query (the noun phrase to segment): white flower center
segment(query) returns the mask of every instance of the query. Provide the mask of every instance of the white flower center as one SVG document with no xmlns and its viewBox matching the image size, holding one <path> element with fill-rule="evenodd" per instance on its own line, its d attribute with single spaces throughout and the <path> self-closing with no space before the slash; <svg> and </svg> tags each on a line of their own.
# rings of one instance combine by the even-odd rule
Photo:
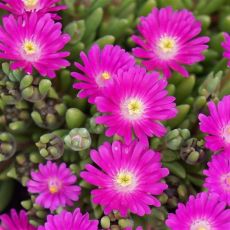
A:
<svg viewBox="0 0 230 230">
<path fill-rule="evenodd" d="M 26 61 L 33 62 L 38 60 L 40 56 L 40 50 L 38 44 L 31 40 L 27 40 L 27 38 L 22 45 L 21 48 L 21 54 L 22 56 Z"/>
<path fill-rule="evenodd" d="M 228 174 L 223 174 L 221 177 L 221 183 L 223 187 L 223 188 L 225 191 L 229 191 L 230 193 L 230 173 L 226 173 Z"/>
<path fill-rule="evenodd" d="M 26 40 L 23 44 L 23 49 L 25 53 L 25 54 L 29 55 L 34 54 L 37 52 L 38 48 L 36 44 L 37 43 L 35 43 L 31 41 Z"/>
<path fill-rule="evenodd" d="M 100 87 L 104 87 L 105 85 L 112 77 L 110 73 L 106 71 L 105 71 L 101 73 L 95 78 L 97 79 L 95 79 L 98 86 Z"/>
<path fill-rule="evenodd" d="M 129 119 L 132 120 L 139 119 L 143 114 L 144 110 L 144 106 L 143 102 L 139 99 L 132 98 L 127 100 L 122 104 L 121 108 L 124 116 Z"/>
<path fill-rule="evenodd" d="M 131 172 L 127 170 L 121 170 L 116 174 L 114 179 L 115 185 L 119 192 L 129 192 L 133 191 L 133 190 L 136 186 L 136 180 L 135 175 Z"/>
<path fill-rule="evenodd" d="M 48 182 L 48 187 L 51 194 L 54 194 L 59 192 L 62 186 L 62 185 L 61 181 L 56 178 L 51 178 Z"/>
<path fill-rule="evenodd" d="M 198 220 L 194 221 L 190 227 L 190 230 L 211 230 L 211 226 L 209 222 L 205 220 Z"/>
<path fill-rule="evenodd" d="M 227 144 L 230 144 L 230 125 L 228 125 L 223 129 L 222 136 Z"/>
<path fill-rule="evenodd" d="M 25 8 L 25 10 L 30 11 L 36 9 L 39 2 L 39 0 L 22 0 Z"/>
<path fill-rule="evenodd" d="M 177 40 L 176 38 L 168 36 L 164 36 L 160 38 L 160 39 L 157 43 L 157 53 L 161 59 L 166 60 L 173 58 L 176 54 L 178 49 Z"/>
<path fill-rule="evenodd" d="M 125 187 L 130 186 L 133 182 L 133 175 L 131 173 L 127 172 L 120 172 L 116 177 L 116 181 L 119 186 Z"/>
</svg>

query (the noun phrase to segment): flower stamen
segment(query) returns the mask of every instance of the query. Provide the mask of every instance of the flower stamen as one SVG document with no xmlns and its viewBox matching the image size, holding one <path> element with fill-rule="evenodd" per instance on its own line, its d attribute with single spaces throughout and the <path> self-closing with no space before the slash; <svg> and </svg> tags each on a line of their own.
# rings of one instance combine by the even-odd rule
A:
<svg viewBox="0 0 230 230">
<path fill-rule="evenodd" d="M 37 5 L 39 0 L 23 0 L 24 6 L 26 10 L 32 10 L 36 9 Z"/>
<path fill-rule="evenodd" d="M 38 49 L 37 45 L 33 42 L 28 40 L 24 42 L 22 48 L 23 46 L 23 49 L 26 55 L 32 55 L 36 53 Z"/>
</svg>

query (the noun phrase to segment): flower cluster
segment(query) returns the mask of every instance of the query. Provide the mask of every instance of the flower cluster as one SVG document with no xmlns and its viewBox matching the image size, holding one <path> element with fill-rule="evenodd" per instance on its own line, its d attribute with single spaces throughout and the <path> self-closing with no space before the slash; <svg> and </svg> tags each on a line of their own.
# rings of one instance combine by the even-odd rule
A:
<svg viewBox="0 0 230 230">
<path fill-rule="evenodd" d="M 26 158 L 20 159 L 20 153 L 16 153 L 16 140 L 11 141 L 4 137 L 0 145 L 0 157 L 13 150 L 22 169 L 28 163 L 29 173 L 22 179 L 33 202 L 31 212 L 11 210 L 10 215 L 4 214 L 0 216 L 0 230 L 46 230 L 79 229 L 83 230 L 116 229 L 110 222 L 120 223 L 121 229 L 134 229 L 133 221 L 125 221 L 134 216 L 151 215 L 162 203 L 171 202 L 170 210 L 177 210 L 162 219 L 166 219 L 165 223 L 171 230 L 211 230 L 230 229 L 230 95 L 225 96 L 218 102 L 209 100 L 217 95 L 203 95 L 196 99 L 189 97 L 186 115 L 194 100 L 195 119 L 192 113 L 183 123 L 175 119 L 183 116 L 183 99 L 178 102 L 174 87 L 170 93 L 170 90 L 173 71 L 184 77 L 190 77 L 185 65 L 191 66 L 204 60 L 210 38 L 202 35 L 202 25 L 189 10 L 175 10 L 171 7 L 158 9 L 154 8 L 146 17 L 141 17 L 137 29 L 138 35 L 132 35 L 131 42 L 134 46 L 131 54 L 119 45 L 101 44 L 86 45 L 87 52 L 81 51 L 73 72 L 63 70 L 60 75 L 69 75 L 60 82 L 65 86 L 65 80 L 71 82 L 71 76 L 77 81 L 72 84 L 79 98 L 92 105 L 90 113 L 97 115 L 90 119 L 86 119 L 89 113 L 80 111 L 81 102 L 76 102 L 61 92 L 62 100 L 58 97 L 49 80 L 41 81 L 31 75 L 39 75 L 50 78 L 55 78 L 58 71 L 71 65 L 67 58 L 71 53 L 63 50 L 72 37 L 62 32 L 62 25 L 58 12 L 67 8 L 58 0 L 0 0 L 0 8 L 11 13 L 3 17 L 0 29 L 0 58 L 10 62 L 11 71 L 19 70 L 29 74 L 22 79 L 19 87 L 23 94 L 19 101 L 24 99 L 30 103 L 36 102 L 33 107 L 36 111 L 25 113 L 21 110 L 30 105 L 16 107 L 13 103 L 6 108 L 10 114 L 0 120 L 16 122 L 16 117 L 30 117 L 41 128 L 53 130 L 66 122 L 62 130 L 42 135 L 36 145 L 40 152 L 41 159 Z M 176 151 L 181 150 L 181 159 L 193 163 L 202 161 L 201 153 L 206 154 L 205 148 L 213 154 L 205 170 L 199 168 L 198 174 L 203 171 L 205 178 L 203 186 L 208 190 L 191 196 L 186 204 L 178 203 L 172 198 L 176 192 L 183 198 L 188 194 L 183 190 L 183 186 L 171 189 L 167 180 L 172 180 L 173 186 L 177 187 L 177 181 L 168 177 L 170 171 L 174 172 L 190 186 L 189 178 L 186 174 L 190 167 L 182 167 L 175 161 L 179 159 Z M 192 139 L 189 130 L 181 127 L 189 128 L 194 122 L 197 126 L 199 121 L 199 136 L 204 137 L 204 142 Z M 227 59 L 230 67 L 230 36 L 225 32 L 222 46 L 225 50 L 223 56 Z M 45 223 L 39 220 L 36 227 L 32 225 L 28 215 L 44 216 L 48 213 Z M 187 79 L 180 78 L 176 80 L 179 88 L 186 92 L 185 84 L 179 84 L 180 80 L 184 80 L 194 87 L 194 76 Z M 99 218 L 104 214 L 104 221 L 92 220 L 88 205 L 92 201 L 94 214 Z M 82 126 L 86 120 L 89 128 L 100 126 L 91 136 L 89 131 Z M 7 84 L 11 90 L 7 90 L 0 83 L 1 90 L 15 93 L 15 85 Z M 79 20 L 68 26 L 74 25 L 75 33 L 83 22 Z M 80 199 L 90 189 L 91 198 Z M 83 50 L 80 42 L 74 48 Z M 87 149 L 92 143 L 92 150 L 87 154 Z M 205 107 L 208 100 L 209 116 Z M 179 124 L 179 130 L 172 129 Z M 105 136 L 95 135 L 105 132 Z M 190 191 L 195 191 L 191 184 Z M 47 86 L 43 91 L 42 84 Z M 169 134 L 163 139 L 169 129 Z M 33 141 L 38 139 L 36 134 Z M 35 211 L 38 206 L 40 212 Z M 4 103 L 0 101 L 1 107 Z"/>
<path fill-rule="evenodd" d="M 56 0 L 49 1 L 45 0 L 19 0 L 5 1 L 5 4 L 1 3 L 0 7 L 7 10 L 13 14 L 3 17 L 3 24 L 0 28 L 0 58 L 12 61 L 11 68 L 14 69 L 24 69 L 26 73 L 31 74 L 33 73 L 33 68 L 37 70 L 42 76 L 47 76 L 51 78 L 56 76 L 55 72 L 61 68 L 69 66 L 71 64 L 65 59 L 69 54 L 69 52 L 61 51 L 70 39 L 70 36 L 61 32 L 62 24 L 59 22 L 55 22 L 52 15 L 48 12 L 54 12 L 64 8 L 60 6 L 55 6 Z"/>
</svg>

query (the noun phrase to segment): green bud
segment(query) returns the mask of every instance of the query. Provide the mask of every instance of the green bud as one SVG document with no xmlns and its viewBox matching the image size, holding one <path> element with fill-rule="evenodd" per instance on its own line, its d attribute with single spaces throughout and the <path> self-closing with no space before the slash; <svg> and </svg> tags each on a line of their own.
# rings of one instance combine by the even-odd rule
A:
<svg viewBox="0 0 230 230">
<path fill-rule="evenodd" d="M 187 200 L 188 196 L 188 191 L 185 185 L 183 184 L 182 184 L 178 186 L 177 190 L 180 200 L 185 201 Z"/>
<path fill-rule="evenodd" d="M 10 66 L 8 62 L 4 62 L 3 64 L 2 62 L 2 71 L 7 75 L 9 75 L 10 71 Z"/>
<path fill-rule="evenodd" d="M 86 118 L 86 115 L 80 110 L 76 108 L 71 108 L 67 110 L 65 118 L 66 118 L 67 127 L 70 129 L 77 128 L 81 127 L 85 122 Z"/>
<path fill-rule="evenodd" d="M 207 30 L 211 23 L 211 19 L 210 16 L 206 15 L 198 15 L 197 18 L 197 20 L 201 22 L 202 24 L 202 30 L 205 31 Z"/>
<path fill-rule="evenodd" d="M 103 125 L 98 124 L 97 125 L 95 121 L 96 117 L 97 117 L 101 114 L 98 113 L 95 113 L 91 118 L 87 120 L 87 127 L 91 133 L 100 134 L 102 134 L 103 133 L 105 129 Z"/>
<path fill-rule="evenodd" d="M 15 154 L 16 150 L 16 143 L 15 139 L 13 135 L 9 133 L 3 132 L 4 133 L 0 133 L 0 153 L 1 157 L 0 162 L 3 161 L 7 160 L 13 156 Z"/>
<path fill-rule="evenodd" d="M 187 178 L 186 177 L 186 172 L 184 167 L 178 162 L 163 162 L 164 167 L 167 167 L 170 171 L 173 174 L 183 179 Z"/>
<path fill-rule="evenodd" d="M 174 84 L 170 84 L 167 86 L 167 90 L 170 96 L 173 96 L 175 94 L 176 88 Z"/>
<path fill-rule="evenodd" d="M 64 32 L 68 33 L 71 37 L 70 45 L 71 44 L 75 44 L 82 39 L 83 36 L 85 32 L 85 22 L 84 20 L 80 20 L 78 21 L 73 21 L 66 26 L 64 30 Z"/>
<path fill-rule="evenodd" d="M 120 219 L 118 220 L 118 224 L 123 230 L 123 228 L 132 227 L 133 226 L 133 222 L 131 220 L 127 219 Z"/>
<path fill-rule="evenodd" d="M 158 198 L 162 205 L 166 204 L 168 199 L 168 195 L 164 193 L 162 193 Z"/>
<path fill-rule="evenodd" d="M 37 146 L 42 157 L 43 157 L 48 160 L 54 160 L 58 159 L 63 155 L 64 151 L 64 141 L 58 136 L 52 133 L 48 133 L 50 134 L 46 134 L 40 137 L 40 141 L 36 143 L 36 147 Z"/>
<path fill-rule="evenodd" d="M 194 165 L 203 161 L 206 155 L 204 149 L 203 145 L 204 143 L 200 141 L 195 138 L 191 138 L 187 140 L 181 149 L 180 155 L 183 160 L 188 164 Z"/>
<path fill-rule="evenodd" d="M 141 7 L 138 12 L 138 15 L 141 16 L 145 16 L 149 14 L 155 6 L 156 7 L 157 7 L 157 3 L 156 0 L 149 0 L 145 2 Z"/>
<path fill-rule="evenodd" d="M 194 75 L 191 76 L 187 78 L 184 78 L 182 82 L 177 86 L 175 95 L 177 100 L 177 103 L 180 103 L 190 95 L 191 95 L 192 92 L 194 88 L 196 79 Z"/>
<path fill-rule="evenodd" d="M 172 128 L 176 127 L 181 124 L 183 120 L 187 117 L 188 114 L 190 109 L 190 105 L 184 104 L 182 105 L 177 106 L 178 113 L 176 117 L 175 118 L 170 120 L 169 122 L 168 120 L 168 125 Z"/>
<path fill-rule="evenodd" d="M 91 144 L 91 138 L 89 133 L 87 129 L 83 128 L 74 128 L 76 129 L 72 129 L 68 135 L 64 138 L 65 144 L 71 149 L 75 151 L 81 151 L 89 148 Z"/>
<path fill-rule="evenodd" d="M 106 35 L 102 37 L 95 41 L 95 43 L 96 43 L 101 47 L 99 48 L 103 48 L 105 45 L 110 44 L 114 44 L 115 40 L 115 37 L 111 35 Z"/>
<path fill-rule="evenodd" d="M 107 216 L 103 216 L 100 221 L 101 227 L 104 229 L 109 229 L 110 227 L 110 218 Z"/>
<path fill-rule="evenodd" d="M 171 162 L 177 160 L 179 158 L 177 152 L 167 149 L 163 151 L 163 154 L 162 161 L 167 162 Z"/>
<path fill-rule="evenodd" d="M 27 210 L 30 210 L 31 209 L 33 205 L 32 206 L 32 201 L 30 200 L 25 200 L 21 202 L 22 207 Z"/>
</svg>

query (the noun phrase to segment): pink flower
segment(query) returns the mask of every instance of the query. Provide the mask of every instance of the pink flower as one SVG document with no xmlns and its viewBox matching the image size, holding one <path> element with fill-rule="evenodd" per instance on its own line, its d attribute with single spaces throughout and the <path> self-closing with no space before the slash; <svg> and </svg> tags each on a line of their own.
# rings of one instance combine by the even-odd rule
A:
<svg viewBox="0 0 230 230">
<path fill-rule="evenodd" d="M 76 176 L 74 176 L 69 168 L 67 168 L 65 163 L 63 163 L 59 166 L 55 163 L 48 161 L 46 165 L 40 164 L 38 172 L 31 172 L 32 179 L 28 181 L 27 186 L 30 193 L 40 194 L 36 198 L 35 202 L 41 206 L 45 208 L 49 208 L 50 210 L 54 210 L 60 207 L 70 206 L 73 205 L 73 201 L 77 201 L 80 193 L 80 186 L 74 185 L 76 182 Z"/>
<path fill-rule="evenodd" d="M 204 192 L 200 193 L 195 197 L 191 195 L 188 202 L 185 205 L 181 203 L 179 204 L 175 214 L 169 214 L 165 224 L 172 230 L 217 230 L 230 229 L 230 209 L 225 209 L 227 205 L 223 202 L 219 202 L 218 197 L 213 194 L 209 194 Z"/>
<path fill-rule="evenodd" d="M 60 52 L 60 51 L 70 39 L 69 35 L 61 33 L 61 23 L 55 23 L 51 18 L 50 14 L 47 14 L 41 17 L 34 13 L 28 15 L 27 13 L 24 17 L 20 17 L 17 19 L 12 15 L 3 18 L 3 26 L 0 27 L 0 58 L 12 61 L 11 69 L 17 69 L 22 68 L 27 73 L 32 74 L 33 67 L 43 76 L 47 76 L 51 78 L 56 77 L 55 71 L 60 69 L 60 68 L 69 66 L 69 62 L 64 58 L 68 56 L 70 52 Z"/>
<path fill-rule="evenodd" d="M 84 52 L 81 52 L 80 56 L 83 62 L 83 66 L 79 63 L 75 63 L 75 66 L 82 72 L 80 73 L 75 72 L 71 74 L 75 78 L 81 82 L 79 82 L 74 84 L 74 88 L 81 90 L 78 95 L 81 98 L 88 98 L 89 103 L 94 103 L 96 97 L 101 95 L 101 92 L 104 87 L 115 78 L 117 73 L 120 69 L 124 70 L 128 70 L 132 65 L 133 67 L 135 62 L 134 58 L 118 45 L 114 46 L 110 45 L 106 45 L 101 51 L 99 46 L 95 44 L 91 48 L 88 53 L 88 57 Z"/>
<path fill-rule="evenodd" d="M 47 221 L 44 225 L 39 227 L 38 230 L 98 230 L 98 221 L 96 220 L 89 220 L 89 215 L 88 213 L 84 215 L 81 213 L 79 208 L 78 208 L 72 213 L 67 211 L 63 211 L 59 214 L 55 215 L 50 215 L 47 217 Z"/>
<path fill-rule="evenodd" d="M 125 145 L 120 142 L 116 141 L 112 143 L 112 145 L 107 142 L 100 146 L 98 151 L 92 150 L 90 154 L 92 160 L 97 166 L 89 164 L 86 165 L 86 171 L 82 172 L 81 176 L 85 181 L 98 187 L 98 188 L 91 191 L 94 203 L 103 206 L 105 215 L 109 214 L 113 210 L 118 210 L 123 217 L 127 215 L 128 211 L 136 214 L 140 216 L 151 213 L 150 205 L 159 207 L 160 203 L 155 196 L 160 194 L 167 188 L 166 184 L 161 182 L 161 179 L 168 175 L 168 169 L 162 167 L 160 160 L 160 154 L 149 149 L 147 149 L 143 143 L 134 141 L 129 145 Z"/>
<path fill-rule="evenodd" d="M 123 137 L 127 143 L 131 142 L 133 133 L 141 140 L 147 142 L 147 138 L 148 136 L 152 137 L 154 135 L 160 137 L 166 133 L 166 128 L 158 121 L 169 119 L 176 116 L 177 111 L 173 102 L 176 98 L 166 95 L 168 94 L 165 88 L 168 82 L 164 79 L 160 79 L 158 74 L 156 72 L 148 74 L 146 73 L 145 69 L 138 67 L 133 67 L 126 71 L 118 71 L 118 78 L 116 79 L 103 90 L 102 95 L 96 98 L 95 102 L 99 111 L 106 114 L 96 118 L 96 122 L 108 126 L 106 133 L 107 136 L 119 135 Z"/>
<path fill-rule="evenodd" d="M 222 46 L 224 49 L 224 51 L 223 56 L 228 59 L 228 65 L 230 68 L 230 35 L 228 33 L 224 33 L 225 40 L 222 44 Z"/>
<path fill-rule="evenodd" d="M 0 216 L 1 223 L 0 228 L 2 230 L 36 230 L 36 228 L 29 223 L 27 215 L 25 211 L 23 210 L 21 210 L 19 214 L 15 211 L 17 210 L 12 209 L 10 215 L 4 214 Z"/>
<path fill-rule="evenodd" d="M 209 117 L 203 114 L 199 114 L 200 126 L 200 130 L 205 133 L 209 134 L 209 135 L 205 137 L 206 145 L 206 147 L 213 151 L 217 151 L 230 148 L 230 96 L 225 96 L 216 106 L 214 102 L 208 102 L 208 106 L 210 113 Z"/>
<path fill-rule="evenodd" d="M 196 20 L 192 13 L 186 10 L 175 11 L 170 7 L 160 9 L 154 8 L 150 14 L 146 17 L 142 17 L 138 29 L 142 37 L 136 36 L 132 36 L 133 40 L 139 47 L 133 50 L 135 56 L 144 59 L 143 63 L 149 71 L 156 69 L 162 71 L 166 77 L 171 77 L 171 69 L 186 77 L 190 75 L 183 65 L 191 65 L 203 60 L 202 50 L 203 51 L 209 47 L 205 44 L 209 41 L 209 37 L 197 37 L 201 31 L 201 23 Z"/>
<path fill-rule="evenodd" d="M 66 9 L 67 7 L 63 5 L 59 5 L 57 6 L 55 5 L 61 1 L 59 0 L 1 0 L 0 4 L 0 8 L 10 12 L 11 13 L 17 16 L 21 16 L 28 12 L 36 12 L 41 16 L 47 13 L 52 13 L 52 17 L 55 19 L 60 19 L 60 17 L 55 13 L 53 15 L 53 12 L 56 12 L 62 10 Z"/>
<path fill-rule="evenodd" d="M 212 158 L 211 162 L 208 163 L 208 169 L 203 172 L 207 177 L 205 180 L 204 188 L 205 187 L 208 189 L 210 193 L 214 193 L 218 195 L 220 199 L 221 200 L 225 202 L 230 206 L 230 153 L 229 151 L 227 152 L 222 152 L 221 154 L 215 155 Z"/>
</svg>

